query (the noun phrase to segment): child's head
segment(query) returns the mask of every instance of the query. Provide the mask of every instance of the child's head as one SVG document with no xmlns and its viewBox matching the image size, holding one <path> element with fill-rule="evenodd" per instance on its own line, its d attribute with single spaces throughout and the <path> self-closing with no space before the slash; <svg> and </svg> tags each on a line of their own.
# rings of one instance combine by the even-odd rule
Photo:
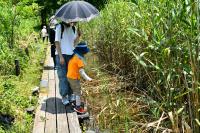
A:
<svg viewBox="0 0 200 133">
<path fill-rule="evenodd" d="M 74 52 L 82 55 L 87 54 L 90 50 L 87 46 L 86 42 L 81 42 L 75 47 Z"/>
</svg>

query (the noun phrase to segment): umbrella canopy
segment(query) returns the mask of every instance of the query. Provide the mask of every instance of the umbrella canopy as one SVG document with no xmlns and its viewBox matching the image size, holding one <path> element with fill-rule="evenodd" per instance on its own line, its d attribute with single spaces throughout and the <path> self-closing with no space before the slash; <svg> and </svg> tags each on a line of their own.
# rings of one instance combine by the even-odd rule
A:
<svg viewBox="0 0 200 133">
<path fill-rule="evenodd" d="M 95 17 L 99 15 L 99 12 L 94 6 L 87 2 L 83 1 L 72 1 L 70 2 L 69 2 L 65 4 L 61 7 L 58 10 L 55 15 L 55 18 L 60 19 L 62 21 L 67 23 L 72 22 L 85 21 L 89 21 Z"/>
</svg>

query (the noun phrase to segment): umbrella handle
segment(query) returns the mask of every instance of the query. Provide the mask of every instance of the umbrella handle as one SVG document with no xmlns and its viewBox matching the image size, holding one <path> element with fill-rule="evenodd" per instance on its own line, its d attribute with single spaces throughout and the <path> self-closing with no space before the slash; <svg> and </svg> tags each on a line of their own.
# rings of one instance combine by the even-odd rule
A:
<svg viewBox="0 0 200 133">
<path fill-rule="evenodd" d="M 78 25 L 78 31 L 80 27 L 79 26 L 79 22 Z"/>
<path fill-rule="evenodd" d="M 78 36 L 81 36 L 81 30 L 80 32 L 79 22 L 77 28 Z"/>
</svg>

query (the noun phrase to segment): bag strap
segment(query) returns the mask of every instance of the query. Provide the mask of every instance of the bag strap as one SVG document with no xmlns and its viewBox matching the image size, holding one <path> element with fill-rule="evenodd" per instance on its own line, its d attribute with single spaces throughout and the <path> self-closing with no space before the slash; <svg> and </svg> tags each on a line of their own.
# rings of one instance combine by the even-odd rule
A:
<svg viewBox="0 0 200 133">
<path fill-rule="evenodd" d="M 66 25 L 62 22 L 60 23 L 61 25 L 61 39 L 62 39 L 65 26 L 64 28 L 64 25 Z M 75 35 L 75 30 L 76 30 L 74 25 L 73 27 L 72 25 L 72 28 Z"/>
<path fill-rule="evenodd" d="M 61 38 L 62 40 L 64 29 L 64 25 L 65 24 L 61 23 Z"/>
</svg>

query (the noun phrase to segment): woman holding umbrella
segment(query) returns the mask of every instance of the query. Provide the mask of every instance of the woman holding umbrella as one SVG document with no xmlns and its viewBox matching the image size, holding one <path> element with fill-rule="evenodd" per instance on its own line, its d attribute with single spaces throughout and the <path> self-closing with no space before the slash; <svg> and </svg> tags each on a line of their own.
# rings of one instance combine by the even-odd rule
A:
<svg viewBox="0 0 200 133">
<path fill-rule="evenodd" d="M 72 56 L 74 48 L 74 42 L 78 41 L 80 37 L 80 32 L 75 29 L 75 32 L 73 27 L 75 23 L 75 22 L 84 21 L 89 21 L 95 17 L 99 15 L 99 11 L 93 6 L 87 2 L 83 1 L 72 1 L 65 4 L 61 7 L 58 10 L 55 15 L 55 18 L 61 20 L 64 24 L 64 30 L 62 33 L 62 26 L 61 24 L 56 26 L 55 45 L 56 43 L 56 60 L 57 70 L 59 81 L 59 87 L 60 93 L 63 99 L 62 100 L 63 104 L 65 105 L 69 104 L 69 102 L 72 92 L 66 77 L 67 69 L 69 60 Z"/>
<path fill-rule="evenodd" d="M 67 71 L 67 66 L 69 61 L 72 56 L 74 48 L 74 43 L 76 40 L 77 42 L 80 37 L 80 33 L 77 34 L 77 31 L 74 32 L 72 26 L 75 24 L 71 22 L 72 23 L 64 23 L 63 26 L 64 26 L 63 33 L 62 32 L 62 28 L 61 24 L 56 26 L 55 42 L 56 48 L 56 59 L 57 71 L 59 79 L 59 90 L 62 97 L 62 101 L 64 105 L 70 104 L 69 103 L 69 99 L 72 93 L 71 89 L 65 75 L 66 75 Z"/>
</svg>

